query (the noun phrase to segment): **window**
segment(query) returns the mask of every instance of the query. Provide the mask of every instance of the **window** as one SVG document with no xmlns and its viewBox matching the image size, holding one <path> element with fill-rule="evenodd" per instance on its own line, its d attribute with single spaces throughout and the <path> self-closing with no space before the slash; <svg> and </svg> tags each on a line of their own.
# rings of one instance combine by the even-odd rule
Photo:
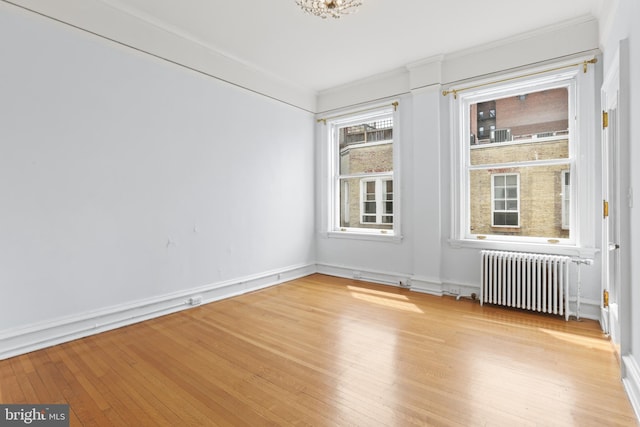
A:
<svg viewBox="0 0 640 427">
<path fill-rule="evenodd" d="M 516 174 L 499 174 L 492 176 L 492 206 L 493 210 L 492 215 L 492 227 L 519 227 L 519 176 Z"/>
<path fill-rule="evenodd" d="M 329 219 L 327 223 L 328 231 L 339 236 L 360 235 L 374 235 L 395 236 L 399 227 L 398 202 L 397 157 L 397 131 L 394 127 L 396 111 L 394 105 L 376 110 L 372 110 L 366 114 L 343 116 L 339 119 L 327 121 L 327 131 L 330 184 L 328 202 Z"/>
<path fill-rule="evenodd" d="M 361 180 L 361 206 L 360 210 L 361 214 L 361 223 L 366 224 L 393 224 L 393 180 L 386 178 L 377 178 L 375 179 L 365 179 Z"/>
<path fill-rule="evenodd" d="M 575 208 L 575 188 L 569 184 L 570 171 L 577 171 L 576 103 L 577 71 L 569 71 L 491 86 L 482 87 L 471 92 L 459 93 L 454 103 L 457 109 L 454 116 L 459 125 L 456 140 L 455 157 L 458 161 L 454 202 L 456 217 L 453 230 L 457 239 L 490 241 L 576 244 L 576 232 L 570 219 Z"/>
</svg>

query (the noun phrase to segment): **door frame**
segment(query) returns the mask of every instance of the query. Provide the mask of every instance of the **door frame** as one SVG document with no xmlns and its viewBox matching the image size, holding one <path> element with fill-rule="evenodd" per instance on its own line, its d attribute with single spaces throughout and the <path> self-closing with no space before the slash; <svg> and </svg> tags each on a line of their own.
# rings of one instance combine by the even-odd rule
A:
<svg viewBox="0 0 640 427">
<path fill-rule="evenodd" d="M 603 168 L 602 173 L 602 193 L 604 201 L 609 187 L 609 180 L 616 180 L 618 193 L 617 206 L 610 206 L 609 215 L 615 215 L 619 230 L 619 242 L 612 242 L 620 245 L 617 253 L 619 266 L 617 294 L 618 313 L 617 322 L 618 331 L 614 339 L 619 339 L 618 357 L 621 358 L 630 353 L 631 307 L 631 262 L 630 253 L 631 243 L 630 239 L 631 211 L 634 202 L 631 185 L 630 140 L 630 85 L 629 48 L 628 39 L 621 40 L 608 69 L 601 88 L 601 108 L 605 112 L 610 104 L 607 97 L 614 89 L 617 93 L 617 112 L 615 122 L 609 124 L 617 127 L 617 170 L 610 171 L 605 157 L 606 141 L 604 129 L 602 135 Z M 602 290 L 607 289 L 609 245 L 607 230 L 608 224 L 603 218 L 602 227 Z M 603 318 L 610 313 L 603 310 L 601 322 L 611 320 Z M 624 364 L 621 364 L 622 373 L 624 377 Z"/>
</svg>

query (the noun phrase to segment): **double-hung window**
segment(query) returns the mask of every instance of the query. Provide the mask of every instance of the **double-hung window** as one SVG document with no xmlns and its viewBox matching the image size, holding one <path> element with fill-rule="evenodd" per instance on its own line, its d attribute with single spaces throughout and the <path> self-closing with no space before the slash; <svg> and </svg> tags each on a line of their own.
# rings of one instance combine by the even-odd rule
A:
<svg viewBox="0 0 640 427">
<path fill-rule="evenodd" d="M 458 94 L 452 105 L 455 109 L 454 118 L 457 128 L 454 143 L 454 168 L 456 179 L 454 191 L 454 239 L 459 240 L 476 240 L 500 242 L 559 243 L 573 246 L 576 242 L 575 214 L 577 157 L 578 132 L 576 108 L 577 70 L 570 70 L 492 85 L 480 86 L 474 90 Z"/>
<path fill-rule="evenodd" d="M 520 222 L 519 217 L 519 174 L 494 174 L 492 177 L 492 227 L 519 227 Z"/>
<path fill-rule="evenodd" d="M 333 235 L 345 236 L 354 235 L 366 235 L 397 236 L 399 227 L 398 203 L 397 156 L 396 103 L 379 109 L 369 110 L 365 113 L 346 115 L 326 122 L 327 140 L 329 189 L 328 193 L 328 231 Z"/>
</svg>

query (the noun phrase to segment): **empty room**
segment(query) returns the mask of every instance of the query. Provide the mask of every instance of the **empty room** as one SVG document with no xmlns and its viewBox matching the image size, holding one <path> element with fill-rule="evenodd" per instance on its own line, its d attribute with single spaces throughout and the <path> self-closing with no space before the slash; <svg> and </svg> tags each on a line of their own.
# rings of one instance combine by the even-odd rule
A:
<svg viewBox="0 0 640 427">
<path fill-rule="evenodd" d="M 636 0 L 445 1 L 319 0 L 247 1 L 193 0 L 0 0 L 0 425 L 103 426 L 222 426 L 301 425 L 334 426 L 637 426 L 640 419 L 640 229 L 636 227 L 640 124 L 640 3 Z"/>
</svg>

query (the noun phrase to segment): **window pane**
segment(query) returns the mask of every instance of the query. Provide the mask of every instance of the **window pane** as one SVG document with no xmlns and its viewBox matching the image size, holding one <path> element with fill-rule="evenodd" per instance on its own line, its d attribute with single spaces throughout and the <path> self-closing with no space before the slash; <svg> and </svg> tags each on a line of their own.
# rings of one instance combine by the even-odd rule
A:
<svg viewBox="0 0 640 427">
<path fill-rule="evenodd" d="M 518 227 L 518 213 L 498 212 L 494 212 L 494 224 L 497 226 L 509 226 Z"/>
<path fill-rule="evenodd" d="M 497 187 L 499 188 L 495 188 L 495 191 L 494 195 L 495 199 L 504 199 L 505 197 L 505 188 L 501 187 Z"/>
<path fill-rule="evenodd" d="M 389 172 L 393 170 L 393 117 L 383 117 L 376 120 L 369 121 L 356 125 L 342 127 L 338 129 L 339 147 L 339 174 L 344 175 L 361 173 L 384 172 Z"/>
<path fill-rule="evenodd" d="M 518 224 L 518 214 L 516 213 L 505 213 L 505 225 L 512 226 L 517 226 Z"/>
<path fill-rule="evenodd" d="M 376 212 L 376 205 L 375 201 L 373 202 L 365 202 L 364 205 L 364 209 L 366 214 L 375 214 Z"/>
<path fill-rule="evenodd" d="M 564 159 L 569 157 L 568 146 L 569 131 L 568 106 L 568 88 L 557 88 L 481 102 L 470 106 L 470 132 L 474 144 L 470 149 L 470 165 L 477 165 L 555 159 Z M 492 132 L 486 132 L 487 127 Z"/>
<path fill-rule="evenodd" d="M 494 224 L 497 226 L 502 226 L 506 225 L 506 221 L 505 217 L 506 213 L 502 212 L 495 212 L 494 215 Z"/>
<path fill-rule="evenodd" d="M 568 203 L 564 203 L 561 196 L 565 191 L 563 171 L 569 170 L 569 164 L 555 165 L 518 167 L 509 168 L 509 172 L 501 175 L 493 175 L 490 169 L 473 170 L 469 171 L 469 221 L 467 233 L 475 235 L 495 235 L 506 234 L 513 236 L 551 238 L 570 238 L 571 226 L 568 222 Z M 505 186 L 508 181 L 516 181 L 519 175 L 519 187 L 507 187 L 503 199 L 496 195 L 502 195 L 497 184 L 504 180 Z M 520 228 L 505 230 L 491 225 L 516 226 Z M 563 229 L 563 209 L 565 213 L 565 223 Z M 494 188 L 494 199 L 492 200 L 492 184 Z"/>
<path fill-rule="evenodd" d="M 359 217 L 360 213 L 360 179 L 340 179 L 340 227 L 348 227 L 357 226 L 360 221 Z"/>
<path fill-rule="evenodd" d="M 386 202 L 385 205 L 385 209 L 384 213 L 389 214 L 393 214 L 393 203 L 391 202 Z"/>
</svg>

